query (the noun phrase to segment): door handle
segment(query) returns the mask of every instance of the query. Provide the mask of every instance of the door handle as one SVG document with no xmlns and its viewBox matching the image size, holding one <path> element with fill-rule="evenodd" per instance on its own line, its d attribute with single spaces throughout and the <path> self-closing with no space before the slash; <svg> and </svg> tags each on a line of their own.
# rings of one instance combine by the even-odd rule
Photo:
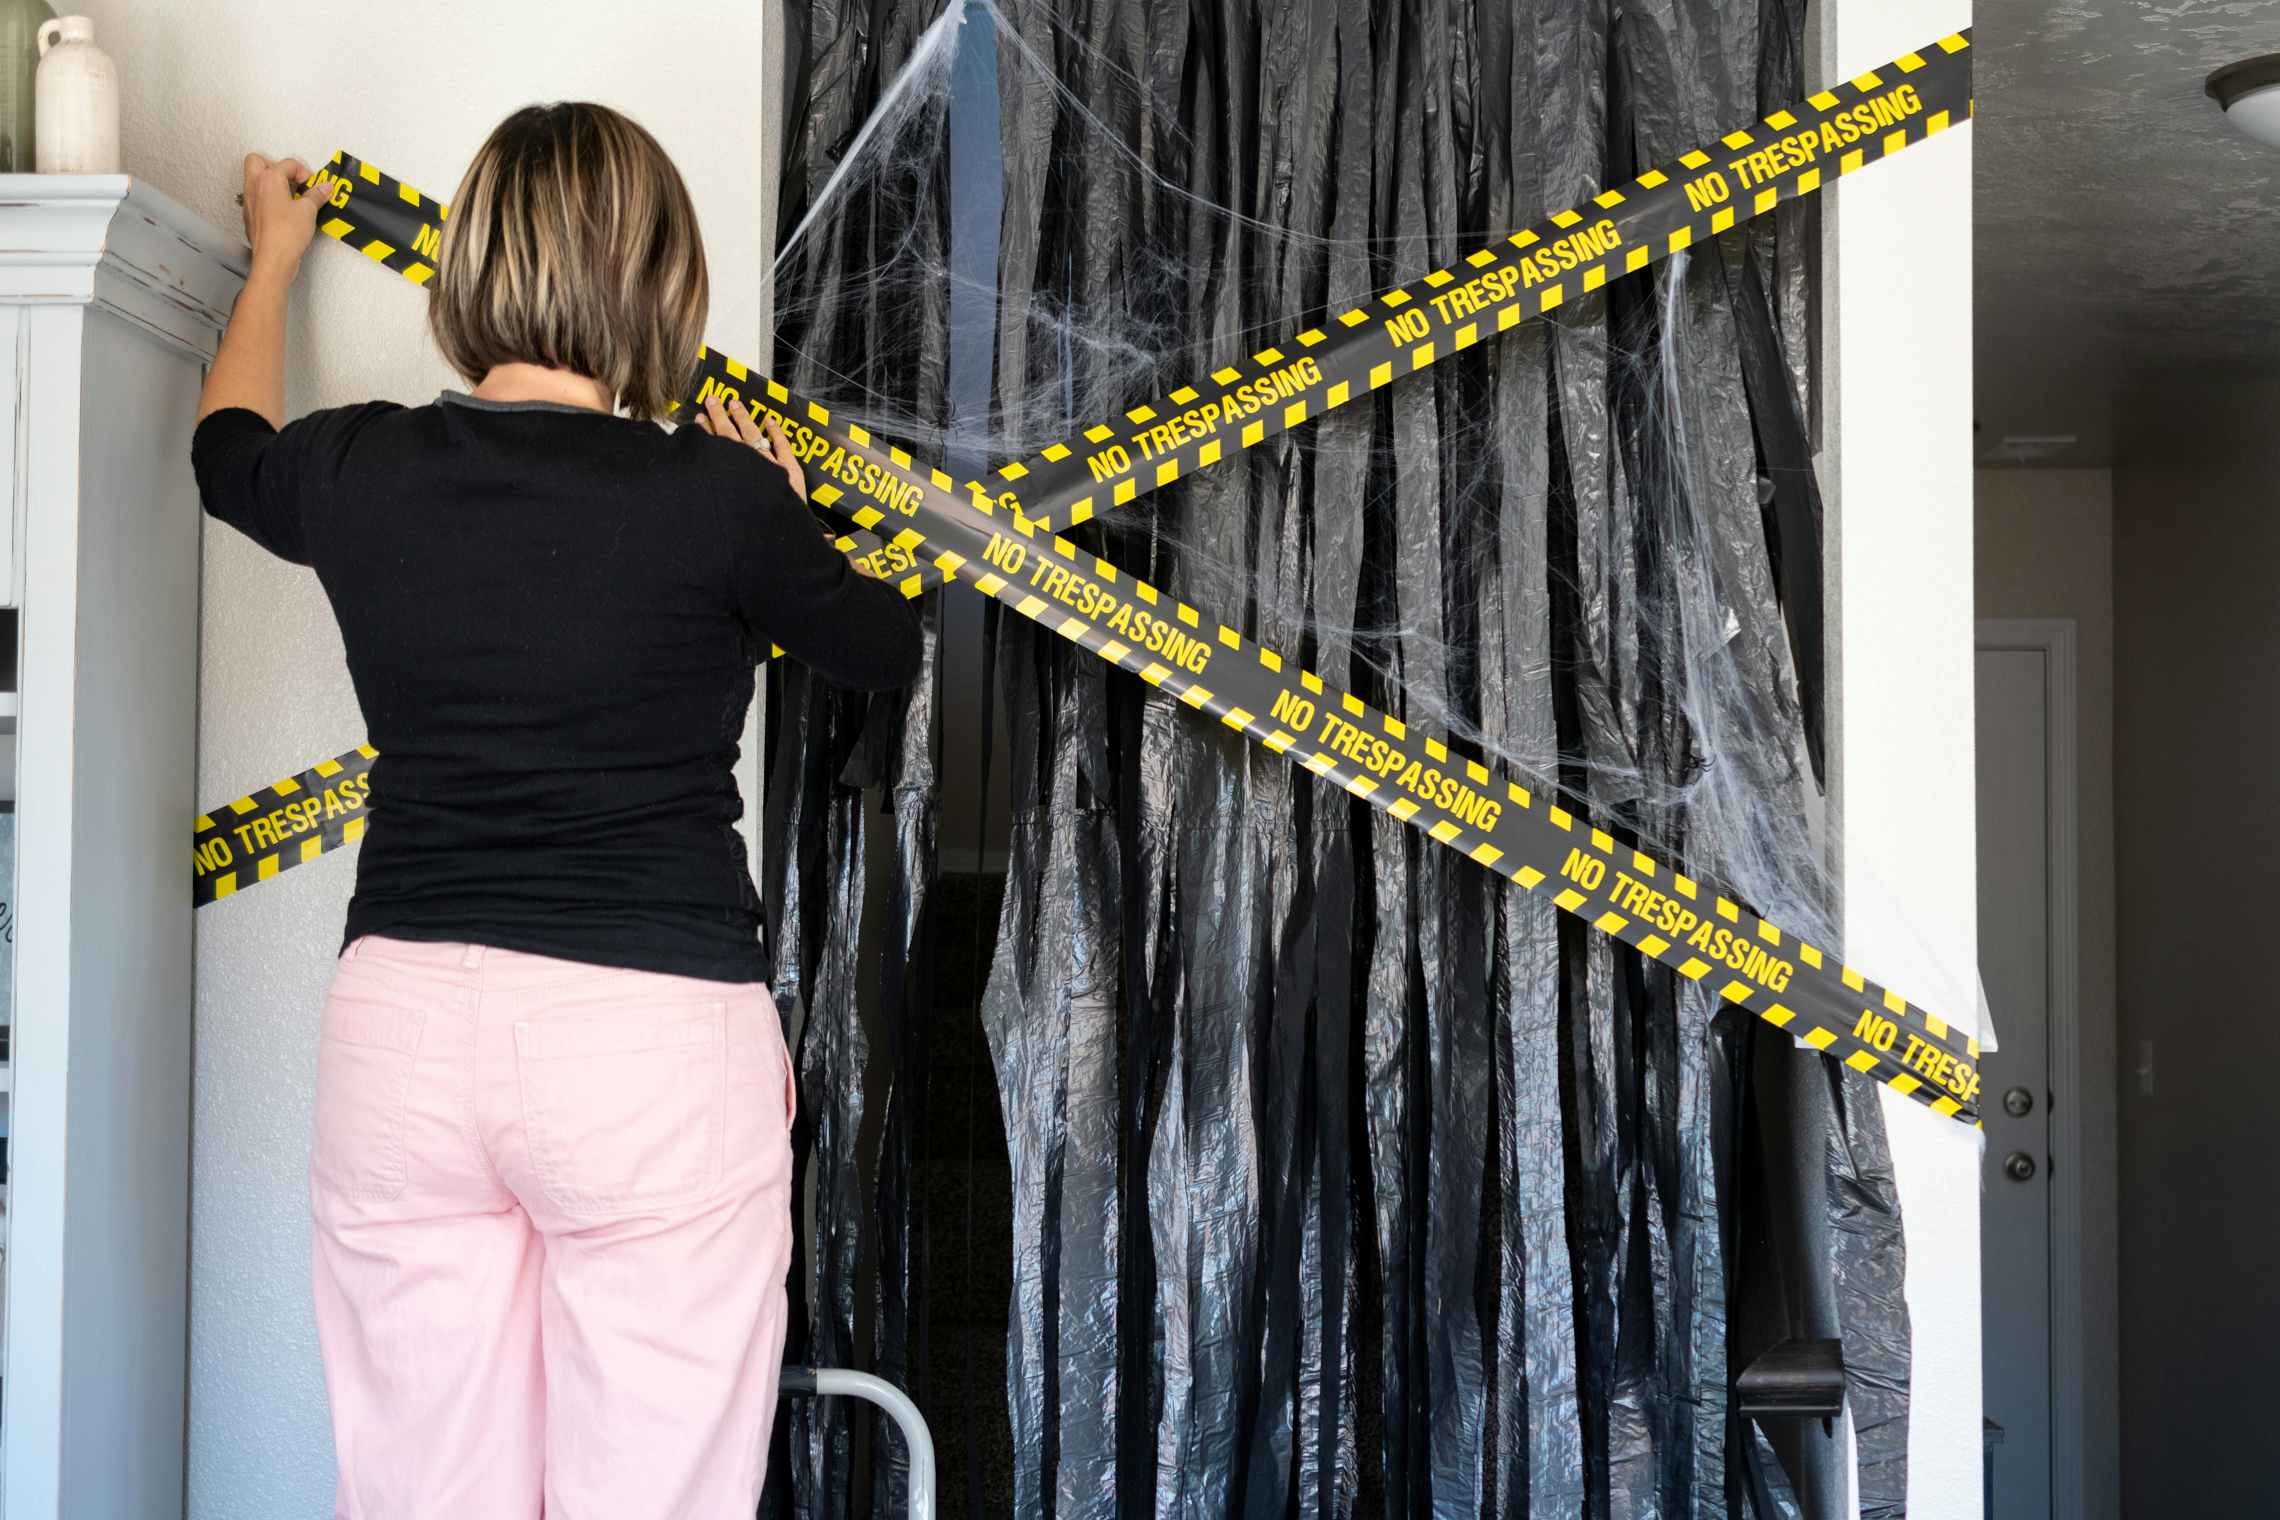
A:
<svg viewBox="0 0 2280 1520">
<path fill-rule="evenodd" d="M 2034 1159 L 2025 1153 L 2015 1151 L 2008 1155 L 2003 1164 L 2004 1173 L 2011 1181 L 2023 1183 L 2032 1179 L 2036 1174 L 2037 1169 Z"/>
</svg>

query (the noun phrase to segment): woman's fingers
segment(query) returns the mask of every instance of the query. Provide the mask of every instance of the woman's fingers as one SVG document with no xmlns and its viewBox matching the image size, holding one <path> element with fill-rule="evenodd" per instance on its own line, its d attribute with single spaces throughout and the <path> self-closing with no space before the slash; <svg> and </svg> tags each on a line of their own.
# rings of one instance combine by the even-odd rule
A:
<svg viewBox="0 0 2280 1520">
<path fill-rule="evenodd" d="M 246 235 L 259 262 L 282 262 L 290 273 L 313 236 L 323 195 L 312 194 L 296 199 L 292 190 L 295 180 L 309 177 L 305 163 L 297 159 L 273 160 L 259 153 L 245 155 L 243 204 Z"/>
<path fill-rule="evenodd" d="M 739 400 L 729 409 L 736 431 L 736 436 L 749 446 L 760 448 L 763 438 L 763 433 L 750 408 Z"/>
<path fill-rule="evenodd" d="M 772 458 L 784 471 L 791 489 L 804 501 L 807 497 L 807 489 L 803 471 L 795 454 L 772 414 L 766 421 L 766 433 Z"/>
<path fill-rule="evenodd" d="M 792 490 L 803 500 L 808 496 L 804 474 L 788 441 L 772 414 L 763 421 L 741 400 L 728 404 L 718 392 L 706 397 L 696 423 L 711 435 L 739 440 L 782 469 Z"/>
<path fill-rule="evenodd" d="M 289 168 L 298 161 L 288 160 L 274 160 L 260 154 L 248 154 L 245 161 L 245 182 L 249 203 L 257 193 L 266 201 L 281 185 L 289 192 L 290 185 Z"/>
<path fill-rule="evenodd" d="M 253 241 L 256 218 L 259 212 L 262 178 L 269 166 L 269 160 L 257 153 L 247 153 L 242 164 L 242 189 L 238 198 L 242 213 L 243 230 L 249 244 Z"/>
<path fill-rule="evenodd" d="M 298 214 L 313 226 L 320 207 L 324 204 L 324 197 L 306 164 L 297 159 L 287 159 L 278 163 L 279 181 L 278 192 Z M 294 190 L 295 184 L 307 184 L 308 192 L 296 197 Z"/>
<path fill-rule="evenodd" d="M 307 188 L 295 203 L 300 214 L 313 225 L 329 202 L 333 181 L 329 173 L 319 173 L 312 176 L 303 169 L 296 172 L 289 171 L 286 193 L 291 194 L 290 187 L 296 181 L 304 183 Z"/>
</svg>

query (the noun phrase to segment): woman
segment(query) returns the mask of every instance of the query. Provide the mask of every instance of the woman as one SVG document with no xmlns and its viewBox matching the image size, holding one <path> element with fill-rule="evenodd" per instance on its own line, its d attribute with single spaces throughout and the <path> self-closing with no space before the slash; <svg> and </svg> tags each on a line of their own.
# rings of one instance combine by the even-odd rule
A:
<svg viewBox="0 0 2280 1520">
<path fill-rule="evenodd" d="M 749 1518 L 762 1480 L 785 1329 L 792 1084 L 737 820 L 743 808 L 731 771 L 760 656 L 773 641 L 842 686 L 888 690 L 912 681 L 922 654 L 909 604 L 833 550 L 805 509 L 803 476 L 782 433 L 711 401 L 696 428 L 654 426 L 695 366 L 709 295 L 698 225 L 681 177 L 644 129 L 597 105 L 520 110 L 479 151 L 445 221 L 429 320 L 442 355 L 472 388 L 411 409 L 383 401 L 315 413 L 282 427 L 287 296 L 329 185 L 294 196 L 302 164 L 247 159 L 244 196 L 252 269 L 206 384 L 192 453 L 206 509 L 282 558 L 314 568 L 332 604 L 373 744 L 372 813 L 320 1041 L 311 1172 L 316 1313 L 340 1468 L 336 1514 L 355 1520 Z"/>
</svg>

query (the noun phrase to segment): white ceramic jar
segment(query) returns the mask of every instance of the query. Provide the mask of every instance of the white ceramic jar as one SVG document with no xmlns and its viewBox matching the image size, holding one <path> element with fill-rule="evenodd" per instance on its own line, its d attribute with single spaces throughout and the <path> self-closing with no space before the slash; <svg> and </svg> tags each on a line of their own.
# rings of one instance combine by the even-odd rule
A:
<svg viewBox="0 0 2280 1520">
<path fill-rule="evenodd" d="M 41 59 L 38 69 L 35 142 L 38 173 L 114 174 L 120 172 L 118 87 L 114 62 L 95 44 L 93 19 L 83 16 L 67 16 L 43 23 L 38 34 Z"/>
</svg>

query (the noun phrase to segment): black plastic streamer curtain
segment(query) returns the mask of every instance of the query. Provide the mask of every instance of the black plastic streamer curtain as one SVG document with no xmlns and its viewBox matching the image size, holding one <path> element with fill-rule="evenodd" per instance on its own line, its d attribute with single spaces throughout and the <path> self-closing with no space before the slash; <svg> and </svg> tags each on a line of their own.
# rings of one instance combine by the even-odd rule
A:
<svg viewBox="0 0 2280 1520">
<path fill-rule="evenodd" d="M 789 1026 L 798 1025 L 794 1197 L 808 1201 L 812 1234 L 795 1231 L 789 1360 L 813 1365 L 866 1367 L 905 1385 L 924 1332 L 922 1222 L 915 1211 L 913 1143 L 923 1123 L 928 1034 L 933 1025 L 932 891 L 938 875 L 938 603 L 927 608 L 923 675 L 906 697 L 869 698 L 837 692 L 788 660 L 768 667 L 763 887 L 777 998 Z M 804 293 L 778 325 L 776 372 L 811 393 L 834 393 L 847 375 L 909 415 L 939 421 L 947 415 L 948 289 L 880 291 L 863 273 L 892 249 L 938 247 L 946 237 L 948 164 L 935 159 L 871 183 L 781 277 Z M 788 227 L 862 126 L 932 17 L 918 6 L 787 6 L 788 101 L 780 201 Z M 870 1467 L 874 1506 L 857 1493 L 856 1445 L 844 1401 L 806 1399 L 780 1410 L 765 1512 L 813 1515 L 902 1514 L 909 1476 L 899 1447 L 885 1446 Z M 874 1062 L 863 1013 L 871 998 L 888 1047 L 883 1065 Z"/>
<path fill-rule="evenodd" d="M 1743 1455 L 1757 1440 L 1728 1410 L 1732 1375 L 1778 1335 L 1845 1335 L 1863 1515 L 1905 1513 L 1908 1347 L 1897 1193 L 1874 1093 L 1818 1058 L 1776 1062 L 1702 991 L 1022 620 L 1003 620 L 986 692 L 944 687 L 934 666 L 909 698 L 852 698 L 781 661 L 769 673 L 765 884 L 780 1003 L 799 1026 L 800 1172 L 814 1224 L 795 1261 L 794 1357 L 911 1377 L 927 1343 L 927 1202 L 914 1182 L 930 1038 L 943 1027 L 933 957 L 942 708 L 1003 699 L 1002 769 L 1011 800 L 1002 906 L 981 1011 L 1013 1182 L 1003 1382 L 1011 1471 L 945 1450 L 945 1509 L 1070 1519 L 1744 1515 Z M 1706 800 L 1706 775 L 1793 819 L 1816 804 L 1824 772 L 1821 506 L 1813 478 L 1818 202 L 1804 202 L 1209 469 L 1071 537 L 1476 755 L 1513 757 L 1641 844 L 1712 862 L 1738 823 Z M 997 48 L 1000 168 L 993 458 L 1080 425 L 1112 330 L 1126 406 L 1349 305 L 1803 94 L 1803 0 L 1004 0 L 972 3 L 962 45 Z M 788 110 L 780 195 L 787 230 L 831 199 L 779 274 L 778 374 L 810 394 L 867 396 L 910 423 L 945 426 L 950 290 L 872 278 L 887 257 L 952 269 L 948 167 L 912 155 L 833 181 L 937 9 L 786 0 Z M 900 1515 L 906 1476 L 894 1446 L 814 1401 L 785 1413 L 768 1514 Z M 1768 1242 L 1766 1104 L 1814 1111 L 1822 1260 Z"/>
</svg>

